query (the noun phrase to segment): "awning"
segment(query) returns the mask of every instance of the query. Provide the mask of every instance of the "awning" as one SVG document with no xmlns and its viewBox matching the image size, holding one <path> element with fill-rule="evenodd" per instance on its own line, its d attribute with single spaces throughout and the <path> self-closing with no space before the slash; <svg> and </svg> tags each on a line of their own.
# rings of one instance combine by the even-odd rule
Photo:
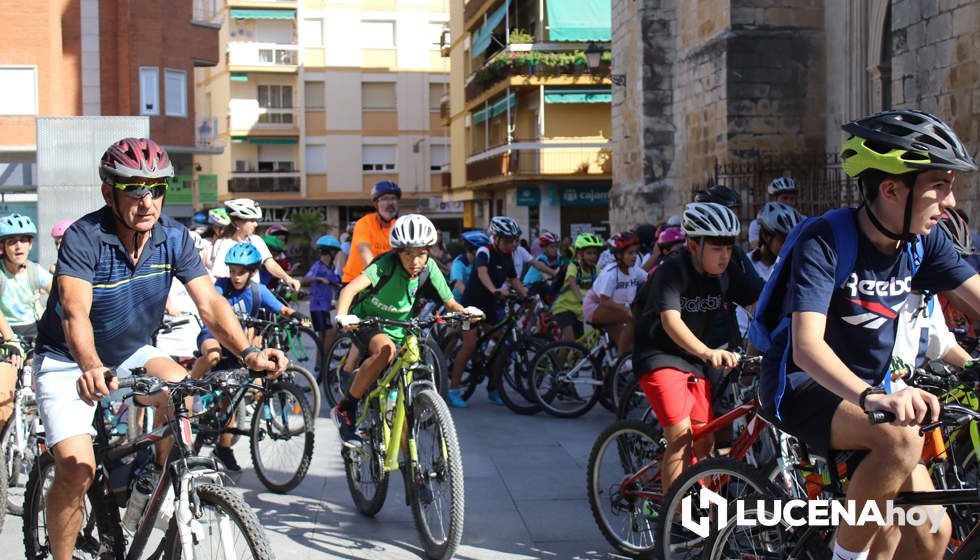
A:
<svg viewBox="0 0 980 560">
<path fill-rule="evenodd" d="M 607 0 L 546 0 L 546 6 L 549 28 L 549 36 L 551 41 L 611 41 L 611 2 Z"/>
<path fill-rule="evenodd" d="M 611 103 L 612 98 L 610 89 L 606 88 L 546 88 L 544 92 L 544 101 L 546 104 L 557 103 Z"/>
<path fill-rule="evenodd" d="M 516 94 L 511 93 L 490 104 L 482 110 L 472 113 L 472 123 L 476 124 L 493 117 L 501 114 L 507 111 L 508 106 L 513 109 L 516 104 L 517 98 Z"/>
<path fill-rule="evenodd" d="M 483 53 L 491 44 L 493 30 L 504 20 L 507 10 L 509 6 L 510 0 L 505 0 L 503 4 L 496 10 L 486 17 L 484 24 L 473 34 L 471 42 L 471 57 L 474 58 Z"/>
<path fill-rule="evenodd" d="M 247 73 L 241 72 L 232 72 L 230 76 L 230 81 L 246 82 L 248 81 L 248 77 Z"/>
<path fill-rule="evenodd" d="M 254 9 L 231 9 L 231 17 L 234 19 L 296 19 L 296 14 L 295 10 L 276 10 Z"/>
</svg>

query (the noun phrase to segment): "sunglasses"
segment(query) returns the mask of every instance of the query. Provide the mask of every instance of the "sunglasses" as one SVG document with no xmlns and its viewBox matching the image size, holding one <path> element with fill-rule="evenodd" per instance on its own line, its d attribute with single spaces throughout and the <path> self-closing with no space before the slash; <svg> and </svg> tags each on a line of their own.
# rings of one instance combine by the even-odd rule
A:
<svg viewBox="0 0 980 560">
<path fill-rule="evenodd" d="M 151 184 L 135 183 L 115 183 L 114 188 L 119 189 L 126 196 L 136 199 L 142 199 L 149 193 L 153 199 L 158 199 L 162 197 L 166 194 L 169 184 L 165 182 Z"/>
</svg>

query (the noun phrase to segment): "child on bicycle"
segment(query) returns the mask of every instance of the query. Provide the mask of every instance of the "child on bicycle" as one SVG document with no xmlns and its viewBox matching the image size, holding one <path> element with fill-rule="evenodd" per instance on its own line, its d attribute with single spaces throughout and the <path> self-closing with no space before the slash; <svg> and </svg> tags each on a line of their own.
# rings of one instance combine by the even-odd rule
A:
<svg viewBox="0 0 980 560">
<path fill-rule="evenodd" d="M 562 286 L 551 308 L 557 325 L 562 332 L 562 338 L 567 341 L 573 341 L 582 334 L 583 328 L 582 323 L 583 319 L 582 304 L 585 294 L 592 285 L 597 275 L 596 263 L 603 243 L 600 237 L 593 233 L 582 233 L 577 236 L 574 243 L 575 257 L 573 261 L 569 263 L 562 281 Z"/>
<path fill-rule="evenodd" d="M 429 250 L 437 241 L 437 230 L 429 219 L 419 214 L 410 214 L 399 217 L 393 224 L 389 237 L 392 250 L 374 260 L 339 293 L 336 323 L 345 330 L 355 330 L 355 344 L 361 347 L 360 353 L 366 357 L 340 402 L 331 410 L 331 416 L 337 424 L 343 445 L 350 448 L 360 447 L 362 441 L 355 427 L 357 403 L 368 392 L 384 369 L 393 361 L 397 354 L 397 344 L 401 344 L 405 336 L 405 328 L 389 326 L 382 328 L 358 328 L 359 316 L 406 320 L 418 313 L 416 302 L 423 296 L 441 301 L 449 312 L 466 312 L 475 318 L 482 317 L 482 311 L 474 308 L 465 308 L 454 300 L 444 277 L 433 259 L 429 259 Z M 423 283 L 423 268 L 427 278 Z"/>
<path fill-rule="evenodd" d="M 544 231 L 537 239 L 542 252 L 536 259 L 550 269 L 557 271 L 568 261 L 559 254 L 560 238 L 552 232 Z M 530 294 L 545 297 L 549 290 L 548 282 L 551 278 L 546 276 L 536 267 L 530 266 L 524 276 L 522 282 Z"/>
<path fill-rule="evenodd" d="M 492 217 L 488 231 L 493 237 L 493 244 L 477 251 L 474 267 L 463 298 L 463 304 L 480 310 L 490 321 L 484 327 L 489 328 L 503 319 L 504 309 L 498 298 L 508 294 L 508 284 L 523 297 L 528 293 L 517 276 L 512 255 L 518 245 L 521 229 L 514 219 L 504 216 Z M 468 405 L 460 393 L 460 389 L 463 371 L 478 342 L 479 332 L 474 328 L 464 333 L 461 347 L 453 363 L 451 377 L 451 383 L 447 401 L 449 405 L 458 408 L 467 408 Z M 504 404 L 495 387 L 488 385 L 488 399 L 495 404 Z"/>
<path fill-rule="evenodd" d="M 252 276 L 261 265 L 262 257 L 258 250 L 250 243 L 238 243 L 229 250 L 225 257 L 224 263 L 229 266 L 229 277 L 218 279 L 215 283 L 215 289 L 226 298 L 234 311 L 240 315 L 255 316 L 260 309 L 285 316 L 301 318 L 294 310 L 284 305 L 264 285 L 251 282 Z M 196 379 L 202 378 L 221 361 L 222 357 L 231 358 L 237 366 L 237 359 L 222 348 L 218 341 L 205 327 L 197 338 L 200 356 L 195 362 L 190 375 Z M 227 470 L 237 472 L 241 470 L 231 448 L 232 434 L 221 433 L 214 451 L 215 457 L 224 465 Z M 255 335 L 248 328 L 246 332 L 250 337 Z"/>
<path fill-rule="evenodd" d="M 334 265 L 336 256 L 341 249 L 341 242 L 334 235 L 324 235 L 318 239 L 316 245 L 320 253 L 320 258 L 312 264 L 309 270 L 301 280 L 301 284 L 310 285 L 310 313 L 314 329 L 318 333 L 323 351 L 327 351 L 333 343 L 336 333 L 333 320 L 334 302 L 334 288 L 340 288 L 341 278 Z M 321 363 L 319 356 L 317 364 Z"/>
<path fill-rule="evenodd" d="M 461 233 L 466 246 L 465 251 L 454 259 L 451 266 L 449 280 L 454 299 L 461 301 L 471 274 L 477 251 L 482 247 L 488 246 L 492 243 L 490 238 L 483 230 L 472 230 Z"/>
<path fill-rule="evenodd" d="M 635 333 L 634 368 L 641 379 L 640 383 L 664 432 L 667 444 L 661 464 L 662 488 L 667 489 L 694 457 L 705 458 L 713 446 L 713 437 L 692 441 L 693 426 L 709 422 L 712 417 L 711 388 L 704 369 L 711 367 L 728 370 L 737 365 L 735 353 L 725 350 L 712 348 L 704 343 L 717 313 L 723 313 L 730 302 L 751 306 L 759 296 L 759 286 L 745 275 L 732 259 L 733 246 L 740 232 L 740 223 L 731 209 L 716 203 L 690 203 L 684 213 L 682 227 L 686 236 L 686 248 L 665 261 L 646 285 L 636 304 L 637 314 Z"/>
<path fill-rule="evenodd" d="M 602 269 L 592 286 L 588 291 L 583 304 L 583 314 L 585 321 L 599 328 L 604 328 L 616 346 L 620 356 L 630 350 L 633 340 L 634 320 L 631 309 L 637 290 L 646 282 L 647 274 L 638 264 L 639 238 L 633 231 L 617 233 L 609 242 L 610 248 L 615 260 Z"/>
</svg>

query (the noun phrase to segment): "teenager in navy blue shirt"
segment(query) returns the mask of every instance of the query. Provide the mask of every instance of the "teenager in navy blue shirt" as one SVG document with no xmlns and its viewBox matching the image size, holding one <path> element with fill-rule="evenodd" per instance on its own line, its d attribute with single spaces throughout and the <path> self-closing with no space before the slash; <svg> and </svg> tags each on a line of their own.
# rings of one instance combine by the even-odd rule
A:
<svg viewBox="0 0 980 560">
<path fill-rule="evenodd" d="M 919 111 L 897 110 L 877 114 L 843 125 L 850 137 L 843 145 L 844 172 L 859 179 L 865 203 L 852 214 L 857 227 L 857 258 L 852 274 L 839 286 L 834 282 L 838 251 L 827 221 L 818 219 L 802 231 L 788 258 L 789 278 L 781 312 L 791 317 L 791 327 L 775 338 L 763 362 L 759 395 L 765 413 L 781 428 L 803 440 L 815 453 L 826 454 L 828 449 L 867 451 L 866 455 L 851 476 L 846 496 L 861 510 L 867 500 L 889 499 L 901 490 L 928 490 L 934 488 L 926 468 L 919 463 L 923 442 L 917 424 L 939 418 L 938 398 L 915 387 L 887 394 L 887 375 L 898 328 L 909 328 L 896 320 L 911 291 L 952 291 L 974 308 L 980 308 L 980 281 L 936 226 L 945 209 L 954 207 L 953 183 L 958 172 L 976 171 L 976 164 L 954 132 L 936 117 Z M 845 560 L 862 559 L 891 546 L 877 525 L 843 526 L 837 532 L 834 555 Z M 952 529 L 947 516 L 937 534 L 930 534 L 928 527 L 902 527 L 897 555 L 920 558 L 942 558 Z M 893 424 L 871 425 L 864 411 L 885 410 L 897 416 Z M 921 263 L 913 247 L 919 238 L 923 244 Z M 787 358 L 785 377 L 780 373 L 784 354 Z"/>
<path fill-rule="evenodd" d="M 227 302 L 215 290 L 185 227 L 161 213 L 173 168 L 166 151 L 150 139 L 126 138 L 110 146 L 100 161 L 99 170 L 104 207 L 79 219 L 66 231 L 60 248 L 54 286 L 39 325 L 35 362 L 37 397 L 48 450 L 55 457 L 55 477 L 46 503 L 51 554 L 56 558 L 71 558 L 81 524 L 84 499 L 95 468 L 91 437 L 95 402 L 119 386 L 117 381 L 106 377 L 110 367 L 125 376 L 133 367 L 145 367 L 149 375 L 174 382 L 185 377 L 187 372 L 163 352 L 149 345 L 162 316 L 173 277 L 184 283 L 204 322 L 224 344 L 251 369 L 280 374 L 289 363 L 281 351 L 251 346 Z M 160 423 L 170 415 L 169 396 L 163 393 L 142 400 L 158 409 L 157 419 Z M 166 459 L 172 441 L 165 439 L 157 447 L 157 466 Z"/>
</svg>

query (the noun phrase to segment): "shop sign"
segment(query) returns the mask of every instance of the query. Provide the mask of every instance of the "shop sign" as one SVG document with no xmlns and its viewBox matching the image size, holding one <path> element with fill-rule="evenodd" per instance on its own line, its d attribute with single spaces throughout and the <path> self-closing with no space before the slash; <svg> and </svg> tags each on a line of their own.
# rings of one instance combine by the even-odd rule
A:
<svg viewBox="0 0 980 560">
<path fill-rule="evenodd" d="M 609 206 L 609 191 L 608 187 L 567 187 L 562 189 L 561 194 L 561 204 L 564 206 Z"/>
<path fill-rule="evenodd" d="M 541 199 L 540 189 L 536 187 L 517 187 L 516 196 L 516 204 L 519 206 L 539 206 Z"/>
</svg>

